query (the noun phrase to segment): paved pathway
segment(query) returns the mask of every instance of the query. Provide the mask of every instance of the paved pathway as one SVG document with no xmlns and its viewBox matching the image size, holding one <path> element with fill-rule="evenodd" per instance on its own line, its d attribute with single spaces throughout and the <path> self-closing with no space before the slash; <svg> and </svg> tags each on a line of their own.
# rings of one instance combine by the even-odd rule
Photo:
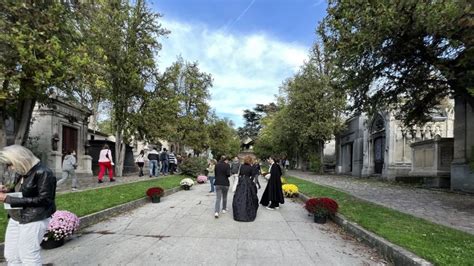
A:
<svg viewBox="0 0 474 266">
<path fill-rule="evenodd" d="M 233 220 L 231 206 L 232 194 L 228 195 L 230 211 L 216 220 L 213 216 L 213 206 L 216 195 L 208 193 L 209 188 L 207 184 L 194 186 L 190 191 L 181 191 L 165 198 L 158 204 L 148 204 L 131 212 L 115 217 L 87 228 L 83 234 L 58 249 L 43 251 L 44 263 L 53 263 L 57 265 L 213 265 L 378 265 L 385 264 L 374 251 L 347 235 L 332 223 L 321 225 L 315 224 L 302 207 L 301 201 L 289 200 L 277 211 L 271 211 L 260 207 L 256 221 L 249 223 L 237 222 Z"/>
<path fill-rule="evenodd" d="M 325 175 L 317 175 L 306 172 L 296 171 L 288 171 L 289 175 L 300 177 L 316 183 L 334 187 L 345 191 L 357 197 L 425 219 L 440 224 L 461 230 L 469 233 L 474 234 L 474 195 L 467 195 L 454 193 L 443 191 L 437 191 L 395 184 L 388 182 L 384 182 L 366 179 L 361 179 L 347 176 Z"/>
</svg>

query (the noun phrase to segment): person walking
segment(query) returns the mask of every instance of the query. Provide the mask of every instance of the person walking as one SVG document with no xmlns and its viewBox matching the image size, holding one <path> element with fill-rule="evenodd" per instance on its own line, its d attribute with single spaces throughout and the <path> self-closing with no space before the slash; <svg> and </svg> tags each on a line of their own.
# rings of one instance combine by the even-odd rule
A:
<svg viewBox="0 0 474 266">
<path fill-rule="evenodd" d="M 229 180 L 230 174 L 231 176 L 230 167 L 225 156 L 222 156 L 218 162 L 215 167 L 215 180 L 214 182 L 216 193 L 215 214 L 213 215 L 218 219 L 222 200 L 222 213 L 227 213 L 227 196 L 230 184 Z"/>
<path fill-rule="evenodd" d="M 208 173 L 207 174 L 208 178 L 210 182 L 210 189 L 209 193 L 213 193 L 215 190 L 214 184 L 215 178 L 215 170 L 216 162 L 214 159 L 210 159 L 209 162 L 207 169 L 206 169 Z"/>
<path fill-rule="evenodd" d="M 177 165 L 177 159 L 173 151 L 171 151 L 168 156 L 169 158 L 169 171 L 172 176 L 176 171 Z"/>
<path fill-rule="evenodd" d="M 75 151 L 69 151 L 65 157 L 64 158 L 62 166 L 62 178 L 58 181 L 57 182 L 57 186 L 59 186 L 65 182 L 68 179 L 69 175 L 72 179 L 72 191 L 77 191 L 77 184 L 78 182 L 77 177 L 75 173 L 75 169 L 77 168 L 77 164 L 75 155 L 76 155 Z"/>
<path fill-rule="evenodd" d="M 169 158 L 168 153 L 166 148 L 163 148 L 163 150 L 160 155 L 160 159 L 162 167 L 161 170 L 163 175 L 167 175 L 169 166 Z"/>
<path fill-rule="evenodd" d="M 232 204 L 233 208 L 233 217 L 235 221 L 249 222 L 254 221 L 256 217 L 257 211 L 259 205 L 258 203 L 257 188 L 253 180 L 257 175 L 257 170 L 252 163 L 252 159 L 249 155 L 244 158 L 244 164 L 240 166 L 239 177 L 237 188 L 234 195 Z"/>
<path fill-rule="evenodd" d="M 147 157 L 149 161 L 149 175 L 150 179 L 152 176 L 159 176 L 159 154 L 154 146 L 153 148 L 152 146 L 152 150 L 148 153 Z"/>
<path fill-rule="evenodd" d="M 139 168 L 139 177 L 143 176 L 144 175 L 143 170 L 144 165 L 145 161 L 145 154 L 144 150 L 141 150 L 135 161 L 137 165 Z"/>
<path fill-rule="evenodd" d="M 107 144 L 105 144 L 100 152 L 99 157 L 99 165 L 100 169 L 98 177 L 98 183 L 103 183 L 103 177 L 105 173 L 106 168 L 107 169 L 109 177 L 110 182 L 115 182 L 115 180 L 113 177 L 113 164 L 114 166 L 113 160 L 112 153 Z"/>
<path fill-rule="evenodd" d="M 230 166 L 233 183 L 233 187 L 232 191 L 235 192 L 237 186 L 238 180 L 238 175 L 240 167 L 241 166 L 239 158 L 236 155 L 232 161 Z"/>
<path fill-rule="evenodd" d="M 279 204 L 284 204 L 284 200 L 281 181 L 282 171 L 281 167 L 275 161 L 273 157 L 270 157 L 268 160 L 270 167 L 269 169 L 270 175 L 267 185 L 261 199 L 260 203 L 268 209 L 270 210 L 274 210 L 279 208 Z"/>
<path fill-rule="evenodd" d="M 257 174 L 255 175 L 254 180 L 255 183 L 258 187 L 258 189 L 261 189 L 261 186 L 259 182 L 259 177 L 261 173 L 260 161 L 257 159 L 256 159 L 253 165 L 253 167 L 254 167 Z"/>
<path fill-rule="evenodd" d="M 4 255 L 8 265 L 42 265 L 40 244 L 47 230 L 50 219 L 52 215 L 56 210 L 55 200 L 56 184 L 56 179 L 51 169 L 47 167 L 28 149 L 19 145 L 14 145 L 3 148 L 0 152 L 0 163 L 4 163 L 17 173 L 12 188 L 0 186 L 0 202 L 8 203 L 12 209 L 7 210 L 9 219 L 5 234 Z M 21 193 L 23 197 L 16 197 L 6 194 L 8 192 L 14 192 Z"/>
</svg>

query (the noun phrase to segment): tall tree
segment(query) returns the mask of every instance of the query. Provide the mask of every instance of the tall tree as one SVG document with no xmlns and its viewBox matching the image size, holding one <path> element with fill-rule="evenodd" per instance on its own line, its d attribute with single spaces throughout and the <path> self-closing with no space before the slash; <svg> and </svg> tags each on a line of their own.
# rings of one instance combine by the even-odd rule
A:
<svg viewBox="0 0 474 266">
<path fill-rule="evenodd" d="M 210 122 L 208 126 L 209 142 L 209 147 L 212 151 L 215 158 L 219 158 L 223 155 L 232 156 L 236 156 L 240 149 L 240 142 L 239 137 L 236 132 L 231 126 L 229 122 L 224 119 L 220 119 L 215 117 Z"/>
<path fill-rule="evenodd" d="M 358 0 L 331 0 L 327 10 L 328 14 L 318 28 L 324 42 L 325 48 L 331 56 L 337 70 L 333 75 L 340 89 L 349 93 L 352 98 L 352 108 L 358 111 L 371 111 L 383 105 L 399 111 L 397 116 L 409 124 L 427 121 L 431 110 L 445 97 L 451 95 L 463 96 L 474 108 L 474 29 L 472 3 L 468 1 L 376 1 L 369 2 Z"/>
<path fill-rule="evenodd" d="M 238 128 L 238 133 L 241 139 L 245 138 L 246 136 L 255 139 L 257 138 L 259 130 L 261 129 L 260 120 L 263 116 L 257 112 L 253 110 L 246 109 L 244 112 L 243 116 L 245 121 L 244 126 Z"/>
<path fill-rule="evenodd" d="M 106 58 L 105 65 L 107 88 L 107 98 L 112 105 L 113 111 L 112 115 L 116 141 L 115 145 L 116 157 L 116 169 L 118 177 L 122 175 L 126 147 L 131 141 L 137 130 L 135 121 L 139 115 L 140 110 L 143 106 L 146 93 L 145 86 L 151 81 L 156 70 L 154 59 L 161 46 L 157 39 L 167 33 L 158 21 L 160 14 L 150 11 L 143 0 L 136 0 L 133 5 L 126 1 L 116 0 L 112 1 L 102 1 L 98 4 L 95 23 L 98 40 Z"/>
<path fill-rule="evenodd" d="M 79 17 L 77 16 L 81 6 L 75 5 L 76 1 L 9 1 L 0 1 L 0 80 L 2 84 L 0 95 L 0 146 L 6 145 L 4 122 L 7 117 L 13 117 L 15 126 L 15 144 L 24 144 L 27 138 L 33 109 L 37 102 L 42 103 L 46 102 L 50 94 L 55 90 L 60 90 L 64 89 L 63 83 L 76 78 L 75 66 L 80 65 L 83 58 L 88 56 L 80 50 L 82 37 L 77 27 Z"/>
<path fill-rule="evenodd" d="M 169 118 L 174 120 L 174 124 L 170 126 L 176 129 L 174 133 L 168 135 L 168 139 L 178 144 L 178 152 L 182 152 L 185 145 L 191 147 L 197 152 L 203 151 L 207 148 L 208 138 L 206 127 L 206 123 L 209 113 L 210 108 L 207 102 L 209 98 L 209 90 L 212 86 L 212 76 L 200 70 L 197 62 L 188 62 L 179 57 L 177 61 L 167 68 L 161 79 L 161 87 L 165 88 L 164 90 L 171 94 L 175 94 L 177 98 L 173 99 L 170 103 L 173 109 L 176 109 L 176 115 Z"/>
</svg>

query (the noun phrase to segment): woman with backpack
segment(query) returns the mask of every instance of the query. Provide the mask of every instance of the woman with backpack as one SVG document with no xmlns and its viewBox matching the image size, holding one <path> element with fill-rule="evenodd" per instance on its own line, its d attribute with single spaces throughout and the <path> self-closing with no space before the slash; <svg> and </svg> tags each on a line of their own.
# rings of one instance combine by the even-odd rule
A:
<svg viewBox="0 0 474 266">
<path fill-rule="evenodd" d="M 113 177 L 113 167 L 114 163 L 113 163 L 111 150 L 110 150 L 108 145 L 106 144 L 105 144 L 100 152 L 99 157 L 99 165 L 100 169 L 98 177 L 98 183 L 103 183 L 103 177 L 107 168 L 108 172 L 110 182 L 114 182 L 115 180 Z"/>
</svg>

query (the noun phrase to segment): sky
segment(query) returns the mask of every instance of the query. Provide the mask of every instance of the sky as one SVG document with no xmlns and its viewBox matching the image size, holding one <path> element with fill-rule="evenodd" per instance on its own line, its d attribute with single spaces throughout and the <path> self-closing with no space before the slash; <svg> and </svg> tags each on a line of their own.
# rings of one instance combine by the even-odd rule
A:
<svg viewBox="0 0 474 266">
<path fill-rule="evenodd" d="M 172 32 L 164 39 L 160 40 L 163 46 L 158 58 L 158 66 L 162 72 L 180 55 L 187 61 L 198 61 L 200 70 L 211 74 L 213 78 L 213 86 L 210 90 L 211 98 L 209 104 L 219 117 L 231 119 L 237 127 L 242 126 L 244 122 L 242 115 L 244 109 L 253 109 L 258 103 L 265 104 L 274 101 L 282 82 L 293 75 L 303 63 L 312 44 L 316 39 L 315 30 L 319 21 L 325 16 L 327 4 L 325 0 L 151 0 L 149 3 L 153 11 L 162 13 L 161 24 Z"/>
</svg>

